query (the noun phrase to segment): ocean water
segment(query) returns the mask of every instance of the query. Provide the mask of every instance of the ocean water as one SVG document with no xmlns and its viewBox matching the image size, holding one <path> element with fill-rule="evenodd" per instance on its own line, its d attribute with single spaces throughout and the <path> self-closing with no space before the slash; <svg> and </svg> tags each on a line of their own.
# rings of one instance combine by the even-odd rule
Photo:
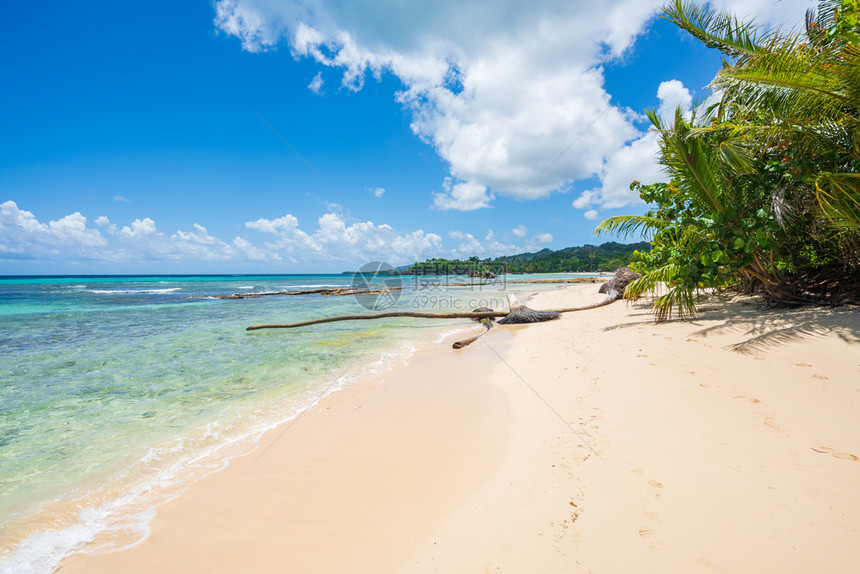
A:
<svg viewBox="0 0 860 574">
<path fill-rule="evenodd" d="M 550 284 L 508 284 L 503 279 L 484 285 L 456 286 L 468 278 L 363 277 L 372 287 L 402 281 L 404 289 L 393 296 L 268 296 L 235 300 L 214 299 L 219 295 L 352 286 L 354 278 L 344 275 L 288 275 L 282 276 L 0 277 L 0 572 L 52 572 L 64 556 L 96 536 L 115 531 L 132 538 L 145 536 L 152 509 L 177 487 L 220 468 L 233 456 L 249 450 L 264 431 L 293 418 L 325 395 L 362 378 L 406 362 L 417 346 L 430 343 L 442 333 L 469 326 L 469 320 L 396 320 L 333 323 L 292 330 L 244 331 L 252 324 L 296 321 L 341 314 L 366 313 L 374 310 L 468 311 L 477 306 L 505 307 L 504 292 L 525 294 L 556 287 Z M 507 277 L 511 280 L 537 280 L 550 276 Z"/>
</svg>

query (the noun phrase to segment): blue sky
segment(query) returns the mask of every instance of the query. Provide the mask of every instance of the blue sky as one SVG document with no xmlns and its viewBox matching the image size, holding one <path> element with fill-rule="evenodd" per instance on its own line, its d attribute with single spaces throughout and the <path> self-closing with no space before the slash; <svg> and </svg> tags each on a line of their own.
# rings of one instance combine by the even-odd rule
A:
<svg viewBox="0 0 860 574">
<path fill-rule="evenodd" d="M 672 109 L 710 96 L 705 87 L 719 68 L 721 58 L 657 17 L 660 2 L 620 0 L 610 6 L 597 2 L 438 1 L 424 6 L 388 0 L 342 2 L 327 0 L 219 0 L 215 2 L 18 2 L 5 7 L 0 53 L 4 89 L 0 90 L 0 274 L 341 272 L 378 258 L 399 265 L 426 257 L 491 256 L 605 241 L 591 235 L 596 222 L 607 216 L 646 209 L 627 188 L 631 180 L 657 180 L 656 139 L 641 114 L 644 108 Z M 767 24 L 798 25 L 810 3 L 803 0 L 723 2 L 717 7 L 745 11 Z"/>
</svg>

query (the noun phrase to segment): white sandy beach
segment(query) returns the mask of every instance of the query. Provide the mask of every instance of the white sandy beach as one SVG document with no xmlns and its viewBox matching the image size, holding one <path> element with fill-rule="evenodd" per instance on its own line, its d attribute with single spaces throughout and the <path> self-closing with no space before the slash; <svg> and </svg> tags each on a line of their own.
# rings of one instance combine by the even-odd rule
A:
<svg viewBox="0 0 860 574">
<path fill-rule="evenodd" d="M 418 353 L 407 366 L 330 396 L 289 427 L 272 430 L 253 453 L 233 460 L 227 468 L 200 481 L 157 510 L 148 538 L 125 550 L 107 553 L 84 551 L 64 561 L 61 572 L 584 572 L 855 572 L 860 559 L 860 308 L 758 311 L 753 300 L 726 298 L 704 305 L 698 319 L 654 324 L 645 303 L 612 305 L 537 325 L 496 328 L 466 350 L 452 352 L 449 341 Z M 528 305 L 540 309 L 575 306 L 600 300 L 595 285 L 579 285 L 537 295 Z"/>
</svg>

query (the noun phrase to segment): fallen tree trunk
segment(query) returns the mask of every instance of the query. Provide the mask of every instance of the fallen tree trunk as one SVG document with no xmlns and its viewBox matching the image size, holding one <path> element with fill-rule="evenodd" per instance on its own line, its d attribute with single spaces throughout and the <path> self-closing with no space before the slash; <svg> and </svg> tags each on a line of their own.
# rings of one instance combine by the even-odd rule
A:
<svg viewBox="0 0 860 574">
<path fill-rule="evenodd" d="M 454 319 L 465 318 L 478 320 L 484 318 L 496 318 L 507 317 L 512 313 L 508 311 L 488 311 L 453 313 L 440 313 L 397 311 L 372 314 L 346 315 L 330 317 L 286 324 L 267 324 L 255 325 L 245 328 L 248 331 L 267 329 L 293 328 L 334 322 L 358 320 L 372 320 L 401 317 L 435 319 Z M 555 314 L 555 319 L 559 314 L 587 310 L 604 306 L 615 301 L 620 297 L 620 293 L 613 291 L 601 302 L 587 306 L 543 311 L 528 310 L 534 313 L 544 313 Z M 550 320 L 548 318 L 540 320 Z"/>
<path fill-rule="evenodd" d="M 477 340 L 488 332 L 493 327 L 493 318 L 489 317 L 478 319 L 474 319 L 484 325 L 485 331 L 478 335 L 470 338 L 454 342 L 452 348 L 456 350 L 464 348 Z M 473 312 L 492 311 L 492 309 L 485 307 L 482 307 L 473 309 Z"/>
<path fill-rule="evenodd" d="M 501 324 L 519 324 L 541 322 L 556 319 L 560 317 L 559 313 L 552 311 L 540 311 L 534 310 L 521 304 L 513 294 L 509 294 L 508 297 L 510 311 L 508 315 L 498 321 Z"/>
<path fill-rule="evenodd" d="M 504 317 L 509 313 L 502 311 L 474 312 L 450 313 L 440 313 L 397 311 L 399 312 L 388 312 L 372 314 L 344 315 L 293 323 L 283 324 L 269 324 L 249 326 L 245 329 L 248 331 L 263 329 L 284 328 L 293 328 L 333 322 L 357 320 L 374 320 L 378 319 L 402 317 L 418 318 L 441 319 L 455 319 L 462 318 L 479 319 L 489 317 Z"/>
<path fill-rule="evenodd" d="M 478 320 L 504 317 L 499 324 L 525 323 L 540 322 L 555 319 L 564 313 L 588 310 L 605 306 L 621 298 L 624 289 L 629 282 L 639 276 L 631 272 L 627 268 L 617 270 L 614 278 L 606 284 L 607 296 L 603 301 L 590 305 L 579 307 L 540 311 L 531 309 L 520 304 L 514 295 L 508 295 L 510 308 L 508 312 L 491 310 L 484 308 L 477 309 L 471 312 L 455 313 L 437 313 L 398 311 L 373 314 L 345 315 L 292 323 L 255 325 L 245 328 L 248 331 L 267 329 L 293 328 L 341 321 L 364 320 L 405 317 L 412 318 L 443 319 L 454 319 L 465 318 Z M 460 348 L 469 344 L 484 334 L 454 344 L 461 344 Z M 560 280 L 556 282 L 569 282 L 577 280 Z"/>
</svg>

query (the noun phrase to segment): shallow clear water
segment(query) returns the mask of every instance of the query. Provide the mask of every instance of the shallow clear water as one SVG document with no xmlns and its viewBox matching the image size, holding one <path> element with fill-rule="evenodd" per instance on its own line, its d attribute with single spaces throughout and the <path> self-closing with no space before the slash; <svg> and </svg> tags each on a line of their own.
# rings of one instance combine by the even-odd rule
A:
<svg viewBox="0 0 860 574">
<path fill-rule="evenodd" d="M 405 288 L 395 298 L 305 295 L 222 300 L 211 296 L 351 285 L 353 278 L 342 275 L 290 276 L 0 278 L 0 570 L 19 571 L 22 566 L 50 571 L 62 555 L 118 518 L 130 493 L 149 494 L 174 480 L 182 470 L 207 456 L 217 456 L 225 445 L 239 442 L 295 415 L 323 394 L 390 362 L 405 359 L 413 343 L 468 321 L 416 321 L 405 319 L 352 323 L 333 323 L 295 330 L 245 332 L 246 325 L 295 321 L 340 314 L 368 312 L 373 303 L 382 310 L 405 309 L 429 311 L 471 310 L 474 306 L 504 307 L 504 292 L 526 293 L 555 286 L 505 285 L 503 280 L 487 286 L 452 286 L 466 278 L 401 278 Z M 62 537 L 41 544 L 47 532 L 63 533 Z M 93 509 L 110 507 L 110 512 L 92 515 Z M 90 511 L 90 528 L 79 529 Z"/>
</svg>

